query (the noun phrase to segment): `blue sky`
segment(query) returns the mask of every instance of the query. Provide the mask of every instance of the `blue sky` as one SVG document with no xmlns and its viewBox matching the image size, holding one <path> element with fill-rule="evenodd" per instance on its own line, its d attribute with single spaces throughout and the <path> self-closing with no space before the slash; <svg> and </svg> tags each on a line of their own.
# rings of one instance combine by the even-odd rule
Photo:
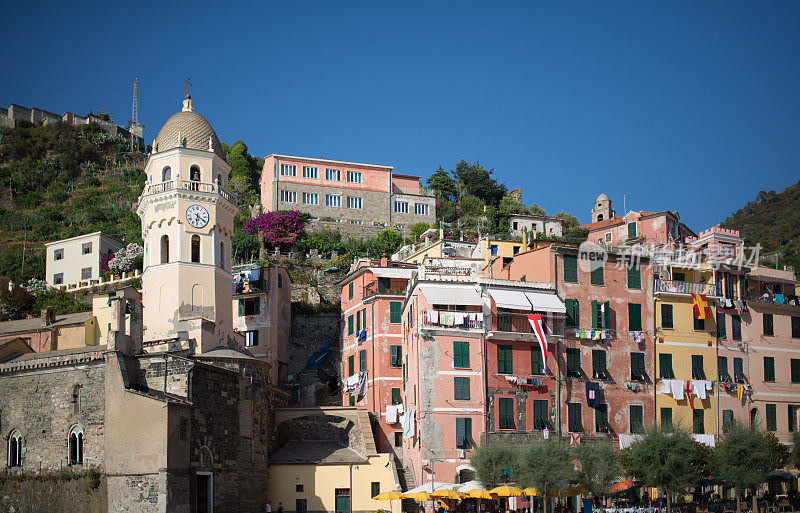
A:
<svg viewBox="0 0 800 513">
<path fill-rule="evenodd" d="M 588 223 L 588 211 L 599 192 L 607 192 L 621 214 L 624 195 L 628 210 L 675 210 L 696 231 L 720 222 L 762 190 L 780 190 L 798 180 L 800 155 L 800 2 L 748 2 L 723 0 L 679 2 L 330 2 L 290 1 L 241 4 L 218 2 L 103 3 L 13 2 L 4 8 L 6 50 L 0 81 L 0 102 L 82 113 L 101 107 L 121 121 L 129 118 L 133 77 L 140 78 L 140 121 L 146 124 L 146 140 L 152 141 L 163 122 L 179 108 L 185 77 L 190 76 L 197 111 L 207 117 L 225 143 L 243 139 L 253 154 L 282 153 L 394 165 L 398 172 L 428 176 L 440 165 L 450 168 L 460 159 L 479 160 L 510 187 L 523 187 L 525 202 L 541 204 L 550 214 L 563 209 Z"/>
</svg>

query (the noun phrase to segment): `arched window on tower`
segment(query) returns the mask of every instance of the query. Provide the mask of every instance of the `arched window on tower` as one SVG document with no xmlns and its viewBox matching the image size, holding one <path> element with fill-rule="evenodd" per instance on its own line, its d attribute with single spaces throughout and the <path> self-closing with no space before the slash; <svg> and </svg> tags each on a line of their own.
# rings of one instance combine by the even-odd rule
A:
<svg viewBox="0 0 800 513">
<path fill-rule="evenodd" d="M 220 266 L 224 271 L 226 267 L 226 263 L 225 244 L 221 240 L 220 245 Z"/>
<path fill-rule="evenodd" d="M 217 176 L 217 184 L 219 188 L 223 188 L 222 174 L 220 172 Z"/>
<path fill-rule="evenodd" d="M 199 167 L 195 165 L 190 167 L 190 180 L 198 182 L 201 181 L 201 172 Z"/>
<path fill-rule="evenodd" d="M 17 467 L 22 466 L 22 451 L 23 441 L 21 433 L 17 430 L 13 430 L 9 436 L 8 443 L 8 458 L 7 465 L 10 467 Z"/>
<path fill-rule="evenodd" d="M 164 264 L 169 262 L 169 238 L 167 234 L 161 236 L 161 263 Z"/>
<path fill-rule="evenodd" d="M 83 445 L 84 441 L 82 429 L 78 426 L 74 426 L 70 431 L 68 440 L 69 450 L 69 465 L 83 465 Z"/>
<path fill-rule="evenodd" d="M 598 214 L 597 219 L 597 221 L 602 221 L 603 219 L 603 214 Z"/>
<path fill-rule="evenodd" d="M 196 234 L 191 237 L 191 262 L 200 263 L 200 236 Z"/>
<path fill-rule="evenodd" d="M 162 171 L 162 182 L 166 182 L 171 180 L 171 169 L 168 165 Z"/>
</svg>

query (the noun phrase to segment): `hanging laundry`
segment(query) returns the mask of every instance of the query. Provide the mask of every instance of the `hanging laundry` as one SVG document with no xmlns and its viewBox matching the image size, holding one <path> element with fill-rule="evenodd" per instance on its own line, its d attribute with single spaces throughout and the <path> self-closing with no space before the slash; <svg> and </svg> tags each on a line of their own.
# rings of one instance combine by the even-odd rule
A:
<svg viewBox="0 0 800 513">
<path fill-rule="evenodd" d="M 550 432 L 549 430 L 546 426 L 542 431 L 543 439 L 547 440 L 548 438 L 549 440 Z"/>
<path fill-rule="evenodd" d="M 686 381 L 685 384 L 685 391 L 687 402 L 689 407 L 693 410 L 694 408 L 691 395 L 692 392 L 691 383 L 690 381 Z"/>
<path fill-rule="evenodd" d="M 734 303 L 735 308 L 740 311 L 743 310 L 744 304 L 743 306 L 743 301 L 739 300 L 735 300 Z"/>
<path fill-rule="evenodd" d="M 363 371 L 358 374 L 359 380 L 358 378 L 358 383 L 354 391 L 354 395 L 359 399 L 365 396 L 368 388 L 367 371 Z"/>
<path fill-rule="evenodd" d="M 387 405 L 386 408 L 386 422 L 391 424 L 396 423 L 398 418 L 398 413 L 396 405 Z"/>
<path fill-rule="evenodd" d="M 670 379 L 670 391 L 673 398 L 677 401 L 684 399 L 684 381 L 677 379 Z"/>
<path fill-rule="evenodd" d="M 594 332 L 593 330 L 593 335 L 592 339 L 595 340 L 600 340 L 600 330 L 595 330 Z"/>
<path fill-rule="evenodd" d="M 671 395 L 671 384 L 669 379 L 662 379 L 661 383 L 661 387 L 659 391 L 660 393 L 669 395 L 670 393 Z"/>
<path fill-rule="evenodd" d="M 691 393 L 696 396 L 701 400 L 705 400 L 707 396 L 706 391 L 710 388 L 711 382 L 707 380 L 691 380 Z"/>
<path fill-rule="evenodd" d="M 415 425 L 414 408 L 410 408 L 407 413 L 406 425 L 404 426 L 403 439 L 413 438 L 415 433 Z"/>
<path fill-rule="evenodd" d="M 600 388 L 598 383 L 594 382 L 587 381 L 585 384 L 586 390 L 587 404 L 589 407 L 596 408 L 601 404 L 600 399 Z"/>
<path fill-rule="evenodd" d="M 345 391 L 349 392 L 353 390 L 358 386 L 359 381 L 359 377 L 358 373 L 353 375 L 346 378 L 343 384 Z"/>
<path fill-rule="evenodd" d="M 779 304 L 783 304 L 785 300 L 784 295 L 781 293 L 776 293 L 775 296 L 775 303 Z"/>
<path fill-rule="evenodd" d="M 428 319 L 428 323 L 436 325 L 439 324 L 439 311 L 435 310 L 428 310 L 427 313 Z"/>
<path fill-rule="evenodd" d="M 642 332 L 636 331 L 634 333 L 633 331 L 633 336 L 634 342 L 638 344 L 642 343 L 643 339 Z"/>
<path fill-rule="evenodd" d="M 396 406 L 395 404 L 398 415 L 398 419 L 400 415 L 404 413 L 404 407 L 402 403 L 401 403 L 397 405 Z"/>
<path fill-rule="evenodd" d="M 741 400 L 743 395 L 744 390 L 743 385 L 739 384 L 738 383 L 736 390 L 737 395 L 737 399 Z"/>
<path fill-rule="evenodd" d="M 584 339 L 588 338 L 587 337 L 587 334 L 585 329 L 581 329 L 579 333 L 579 338 Z"/>
<path fill-rule="evenodd" d="M 694 318 L 700 320 L 707 319 L 711 317 L 710 308 L 709 308 L 706 296 L 702 294 L 691 294 L 693 302 Z"/>
<path fill-rule="evenodd" d="M 570 447 L 573 447 L 580 444 L 581 437 L 581 433 L 570 433 Z"/>
</svg>

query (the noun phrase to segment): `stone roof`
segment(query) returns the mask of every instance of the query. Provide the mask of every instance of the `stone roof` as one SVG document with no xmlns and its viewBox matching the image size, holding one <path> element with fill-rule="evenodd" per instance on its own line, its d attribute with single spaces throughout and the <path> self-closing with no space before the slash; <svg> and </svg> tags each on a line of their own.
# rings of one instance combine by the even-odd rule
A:
<svg viewBox="0 0 800 513">
<path fill-rule="evenodd" d="M 153 149 L 154 153 L 163 152 L 178 147 L 183 147 L 205 151 L 209 151 L 209 138 L 211 138 L 211 146 L 216 154 L 225 159 L 220 142 L 215 132 L 208 121 L 202 116 L 192 110 L 185 110 L 173 114 L 163 126 L 156 137 Z"/>
<path fill-rule="evenodd" d="M 53 327 L 61 327 L 74 324 L 81 324 L 92 318 L 93 313 L 90 311 L 70 314 L 57 315 L 54 322 L 52 324 L 45 326 L 42 321 L 42 317 L 34 317 L 25 319 L 0 322 L 0 335 L 16 333 L 31 332 L 43 329 L 49 329 Z"/>
<path fill-rule="evenodd" d="M 293 441 L 288 443 L 274 454 L 269 460 L 270 464 L 334 464 L 367 463 L 366 458 L 353 449 L 337 441 L 319 441 L 306 440 L 302 441 Z"/>
<path fill-rule="evenodd" d="M 255 359 L 253 355 L 249 351 L 242 349 L 243 350 L 232 349 L 222 346 L 218 346 L 208 351 L 206 351 L 200 354 L 194 355 L 194 358 L 201 358 L 205 357 L 210 358 L 221 358 L 244 359 Z"/>
</svg>

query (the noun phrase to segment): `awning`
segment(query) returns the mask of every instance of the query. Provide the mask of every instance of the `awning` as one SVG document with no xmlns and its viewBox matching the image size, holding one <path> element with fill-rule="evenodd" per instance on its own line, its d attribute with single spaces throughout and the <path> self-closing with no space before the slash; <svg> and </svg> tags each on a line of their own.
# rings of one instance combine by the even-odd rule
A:
<svg viewBox="0 0 800 513">
<path fill-rule="evenodd" d="M 532 306 L 532 311 L 539 311 L 559 313 L 566 313 L 565 305 L 557 295 L 553 293 L 531 292 L 525 292 L 526 297 Z"/>
<path fill-rule="evenodd" d="M 494 300 L 498 308 L 505 308 L 509 309 L 531 311 L 531 305 L 524 292 L 515 290 L 489 289 L 489 293 Z"/>
<path fill-rule="evenodd" d="M 407 268 L 392 268 L 370 267 L 369 269 L 373 275 L 379 278 L 386 278 L 409 279 L 411 278 L 412 274 L 417 269 Z"/>
<path fill-rule="evenodd" d="M 480 295 L 473 287 L 461 285 L 425 285 L 420 287 L 421 292 L 432 305 L 468 305 L 477 306 L 484 305 Z"/>
<path fill-rule="evenodd" d="M 475 468 L 469 464 L 461 464 L 456 467 L 456 472 L 461 472 L 459 471 L 466 470 L 475 471 Z"/>
</svg>

